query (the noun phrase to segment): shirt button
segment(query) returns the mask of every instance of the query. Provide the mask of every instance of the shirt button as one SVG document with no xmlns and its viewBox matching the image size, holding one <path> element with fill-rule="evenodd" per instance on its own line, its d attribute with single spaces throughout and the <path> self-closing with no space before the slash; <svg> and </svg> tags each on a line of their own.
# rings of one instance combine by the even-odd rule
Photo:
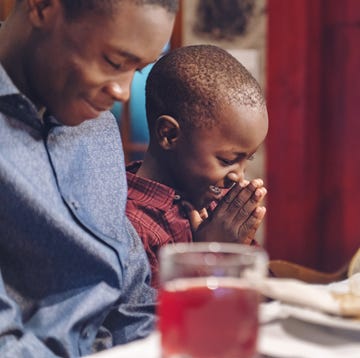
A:
<svg viewBox="0 0 360 358">
<path fill-rule="evenodd" d="M 181 198 L 181 196 L 177 194 L 175 195 L 174 196 L 174 200 L 180 200 Z"/>
<path fill-rule="evenodd" d="M 78 202 L 73 200 L 72 202 L 71 200 L 71 206 L 72 206 L 74 210 L 78 210 L 79 208 L 80 207 Z"/>
<path fill-rule="evenodd" d="M 84 339 L 88 339 L 90 335 L 89 330 L 90 329 L 84 328 L 81 333 L 81 337 Z"/>
</svg>

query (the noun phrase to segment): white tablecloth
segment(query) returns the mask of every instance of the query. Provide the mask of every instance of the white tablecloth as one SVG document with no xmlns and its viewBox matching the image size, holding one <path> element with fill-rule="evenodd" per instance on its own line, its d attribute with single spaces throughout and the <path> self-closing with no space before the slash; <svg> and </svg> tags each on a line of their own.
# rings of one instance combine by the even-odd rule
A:
<svg viewBox="0 0 360 358">
<path fill-rule="evenodd" d="M 320 324 L 297 318 L 292 316 L 292 311 L 287 306 L 275 301 L 270 303 L 262 304 L 261 313 L 263 323 L 260 325 L 259 348 L 260 357 L 283 358 L 360 358 L 360 322 L 353 322 L 351 329 L 347 328 L 346 323 L 342 326 L 337 323 L 341 321 L 334 320 L 334 324 L 325 321 Z M 138 341 L 90 356 L 88 357 L 95 358 L 160 358 L 159 335 L 157 332 L 145 339 Z"/>
<path fill-rule="evenodd" d="M 271 320 L 261 326 L 259 344 L 259 352 L 268 357 L 285 358 L 360 358 L 360 322 L 345 322 L 341 325 L 342 320 L 337 318 L 327 320 L 314 319 L 314 322 L 297 318 L 299 316 L 297 310 L 295 317 L 291 316 L 291 307 L 287 313 L 281 318 Z M 268 304 L 268 308 L 274 308 L 270 305 L 279 305 L 279 301 Z M 318 320 L 320 323 L 314 323 Z M 284 305 L 285 309 L 288 306 Z M 351 327 L 350 330 L 347 326 Z"/>
<path fill-rule="evenodd" d="M 360 319 L 351 319 L 329 314 L 332 310 L 322 310 L 328 301 L 328 296 L 324 294 L 324 290 L 330 292 L 345 293 L 349 291 L 349 280 L 333 283 L 329 285 L 310 285 L 298 282 L 284 280 L 281 287 L 276 283 L 276 290 L 271 290 L 281 302 L 277 300 L 261 304 L 260 311 L 260 328 L 258 346 L 259 356 L 269 358 L 360 358 Z M 92 358 L 160 358 L 159 333 L 154 333 L 145 339 L 121 346 L 90 356 Z"/>
</svg>

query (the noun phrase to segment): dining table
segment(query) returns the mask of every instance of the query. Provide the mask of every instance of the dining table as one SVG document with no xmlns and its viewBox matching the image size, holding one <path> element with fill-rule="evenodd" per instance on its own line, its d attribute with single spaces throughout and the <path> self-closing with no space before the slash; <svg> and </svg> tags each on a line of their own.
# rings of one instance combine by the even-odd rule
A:
<svg viewBox="0 0 360 358">
<path fill-rule="evenodd" d="M 322 308 L 323 293 L 334 292 L 339 295 L 347 292 L 349 284 L 348 280 L 337 282 L 327 285 L 314 285 L 284 280 L 283 282 L 274 281 L 276 285 L 284 285 L 274 294 L 274 298 L 260 304 L 259 315 L 258 354 L 256 358 L 360 358 L 360 311 L 358 316 L 345 316 L 332 312 L 333 308 L 329 308 L 329 302 L 323 302 L 324 310 Z M 146 338 L 139 340 L 88 356 L 88 358 L 161 358 L 160 333 L 156 331 Z M 294 287 L 298 291 L 294 295 Z M 309 295 L 316 296 L 309 299 Z M 298 303 L 295 298 L 299 298 Z M 326 308 L 330 309 L 328 313 Z"/>
</svg>

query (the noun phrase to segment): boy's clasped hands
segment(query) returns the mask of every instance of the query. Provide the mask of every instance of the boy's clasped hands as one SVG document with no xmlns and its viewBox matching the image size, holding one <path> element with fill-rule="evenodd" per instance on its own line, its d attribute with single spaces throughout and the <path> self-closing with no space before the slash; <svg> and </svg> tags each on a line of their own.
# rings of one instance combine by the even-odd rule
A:
<svg viewBox="0 0 360 358">
<path fill-rule="evenodd" d="M 255 234 L 261 223 L 266 213 L 266 209 L 262 204 L 267 192 L 262 179 L 255 179 L 251 181 L 245 181 L 241 184 L 235 183 L 218 204 L 213 213 L 209 215 L 206 209 L 198 211 L 187 201 L 183 201 L 183 206 L 187 214 L 193 231 L 194 241 L 218 241 L 244 243 L 249 244 L 253 241 Z"/>
</svg>

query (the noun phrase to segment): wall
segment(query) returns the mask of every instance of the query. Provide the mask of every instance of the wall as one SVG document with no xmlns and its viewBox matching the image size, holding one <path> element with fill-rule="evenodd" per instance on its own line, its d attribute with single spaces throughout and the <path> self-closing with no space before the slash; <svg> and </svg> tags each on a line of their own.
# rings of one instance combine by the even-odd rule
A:
<svg viewBox="0 0 360 358">
<path fill-rule="evenodd" d="M 13 5 L 15 0 L 1 0 L 0 5 L 0 20 L 4 20 L 6 16 L 7 16 L 11 9 Z"/>
</svg>

